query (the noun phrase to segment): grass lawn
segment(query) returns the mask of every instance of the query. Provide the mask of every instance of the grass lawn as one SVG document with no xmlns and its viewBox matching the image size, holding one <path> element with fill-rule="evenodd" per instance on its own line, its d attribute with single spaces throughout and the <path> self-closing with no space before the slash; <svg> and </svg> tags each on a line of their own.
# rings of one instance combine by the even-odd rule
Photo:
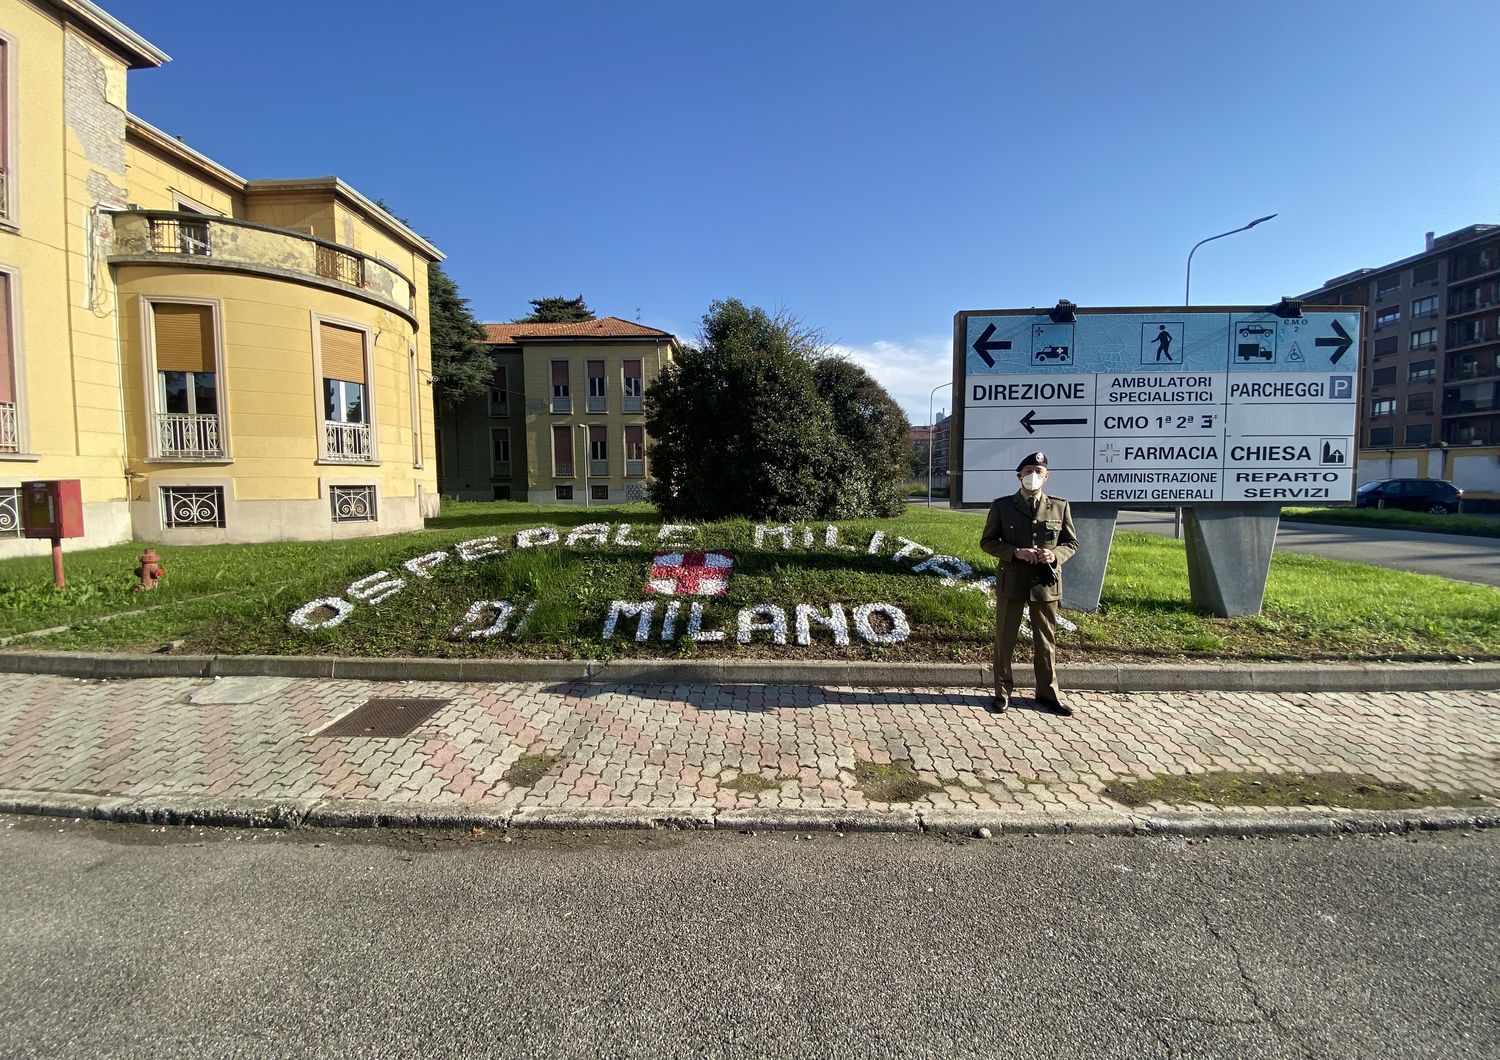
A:
<svg viewBox="0 0 1500 1060">
<path fill-rule="evenodd" d="M 566 657 L 740 655 L 971 661 L 988 657 L 992 614 L 983 592 L 955 588 L 892 557 L 900 536 L 972 564 L 975 578 L 992 573 L 992 562 L 976 547 L 981 522 L 971 514 L 915 508 L 894 519 L 841 522 L 838 541 L 856 551 L 826 547 L 821 523 L 807 548 L 798 525 L 791 550 L 753 542 L 753 525 L 742 520 L 699 526 L 683 539 L 689 548 L 732 551 L 736 557 L 726 596 L 706 602 L 705 628 L 729 630 L 725 641 L 695 643 L 680 636 L 689 616 L 683 604 L 676 639 L 635 644 L 636 617 L 622 618 L 616 638 L 600 636 L 613 601 L 656 601 L 655 630 L 669 601 L 645 593 L 661 519 L 645 504 L 577 510 L 497 502 L 448 504 L 423 532 L 338 542 L 163 548 L 163 587 L 149 594 L 130 591 L 141 543 L 67 555 L 69 587 L 59 593 L 50 585 L 50 560 L 43 557 L 0 561 L 0 636 L 66 625 L 67 631 L 22 641 L 16 647 L 151 650 L 180 639 L 182 652 L 458 657 L 535 656 Z M 1192 658 L 1500 658 L 1500 589 L 1290 554 L 1275 555 L 1262 615 L 1220 620 L 1190 605 L 1183 543 L 1147 533 L 1116 534 L 1100 612 L 1068 615 L 1080 628 L 1062 639 L 1064 660 Z M 829 631 L 815 626 L 812 646 L 776 645 L 762 632 L 745 645 L 735 643 L 735 612 L 752 604 L 776 604 L 792 616 L 796 604 L 825 605 L 836 600 L 845 606 L 884 602 L 903 609 L 912 631 L 903 643 L 833 645 Z M 350 583 L 382 570 L 400 575 L 407 584 L 383 602 L 358 604 L 343 624 L 316 632 L 292 628 L 287 617 L 309 600 L 350 594 Z M 452 634 L 471 603 L 503 599 L 530 613 L 523 633 L 476 640 Z M 518 530 L 547 526 L 561 533 L 590 522 L 608 522 L 611 542 L 510 548 Z M 468 562 L 456 558 L 455 544 L 493 534 L 509 552 Z M 449 554 L 422 579 L 400 569 L 403 562 L 443 549 Z M 633 526 L 624 544 L 613 543 L 624 522 Z M 866 550 L 875 532 L 886 535 L 873 555 Z"/>
<path fill-rule="evenodd" d="M 1339 507 L 1335 508 L 1283 508 L 1282 518 L 1289 521 L 1376 526 L 1410 529 L 1430 532 L 1491 537 L 1500 537 L 1500 515 L 1472 514 L 1437 515 L 1392 509 Z"/>
</svg>

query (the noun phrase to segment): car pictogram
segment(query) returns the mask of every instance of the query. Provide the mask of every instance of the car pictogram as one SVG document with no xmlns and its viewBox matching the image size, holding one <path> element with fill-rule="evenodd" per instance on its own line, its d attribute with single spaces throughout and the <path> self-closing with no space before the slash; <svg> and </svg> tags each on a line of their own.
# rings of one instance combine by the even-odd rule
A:
<svg viewBox="0 0 1500 1060">
<path fill-rule="evenodd" d="M 1257 336 L 1268 336 L 1274 334 L 1271 328 L 1258 324 L 1244 324 L 1239 329 L 1239 335 L 1242 337 Z"/>
<path fill-rule="evenodd" d="M 1070 355 L 1068 346 L 1050 345 L 1034 352 L 1034 357 L 1037 362 L 1048 360 L 1067 361 Z"/>
</svg>

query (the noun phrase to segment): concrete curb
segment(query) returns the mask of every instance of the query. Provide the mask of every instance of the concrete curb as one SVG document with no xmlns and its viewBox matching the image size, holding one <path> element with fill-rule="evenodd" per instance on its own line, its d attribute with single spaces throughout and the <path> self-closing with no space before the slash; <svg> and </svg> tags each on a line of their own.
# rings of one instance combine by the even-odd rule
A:
<svg viewBox="0 0 1500 1060">
<path fill-rule="evenodd" d="M 984 829 L 992 836 L 1025 834 L 1212 836 L 1275 836 L 1432 831 L 1500 828 L 1500 810 L 1448 808 L 1389 811 L 1331 810 L 1227 810 L 1214 813 L 1102 811 L 1071 816 L 895 807 L 888 811 L 845 809 L 743 809 L 716 811 L 711 808 L 562 808 L 486 809 L 478 807 L 351 800 L 224 798 L 193 796 L 133 797 L 0 789 L 0 814 L 64 817 L 133 824 L 261 828 L 383 828 L 587 830 L 668 830 L 870 832 L 976 836 Z"/>
<path fill-rule="evenodd" d="M 677 660 L 448 660 L 424 658 L 349 658 L 314 656 L 192 656 L 97 653 L 0 651 L 0 672 L 44 674 L 94 679 L 127 679 L 161 677 L 198 678 L 244 676 L 401 681 L 556 683 L 606 683 L 618 685 L 710 684 L 812 685 L 902 688 L 986 688 L 992 683 L 989 665 L 843 661 Z M 1359 692 L 1500 690 L 1500 663 L 1443 663 L 1077 664 L 1058 667 L 1063 688 L 1120 693 L 1162 691 Z"/>
</svg>

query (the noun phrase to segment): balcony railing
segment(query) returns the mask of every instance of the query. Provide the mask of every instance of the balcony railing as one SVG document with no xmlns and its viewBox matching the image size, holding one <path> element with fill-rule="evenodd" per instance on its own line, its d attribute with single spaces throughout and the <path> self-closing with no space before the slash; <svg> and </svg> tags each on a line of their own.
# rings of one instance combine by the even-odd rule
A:
<svg viewBox="0 0 1500 1060">
<path fill-rule="evenodd" d="M 178 217 L 158 217 L 150 219 L 150 234 L 152 250 L 157 253 L 210 256 L 211 252 L 208 222 L 204 221 L 193 221 Z"/>
<path fill-rule="evenodd" d="M 608 459 L 590 459 L 589 464 L 589 475 L 592 477 L 604 477 L 608 475 Z"/>
<path fill-rule="evenodd" d="M 9 452 L 14 453 L 20 451 L 17 409 L 15 403 L 0 403 L 0 452 Z"/>
<path fill-rule="evenodd" d="M 325 458 L 330 461 L 353 463 L 370 462 L 373 458 L 371 431 L 369 424 L 357 423 L 325 422 Z"/>
<path fill-rule="evenodd" d="M 554 394 L 552 398 L 551 411 L 554 413 L 571 413 L 571 396 Z"/>
<path fill-rule="evenodd" d="M 597 413 L 606 411 L 606 397 L 602 395 L 588 394 L 586 403 L 587 411 L 591 413 Z"/>
<path fill-rule="evenodd" d="M 627 413 L 638 413 L 642 411 L 642 397 L 639 395 L 632 395 L 626 394 L 623 399 L 623 411 Z"/>
<path fill-rule="evenodd" d="M 318 275 L 325 278 L 332 279 L 357 287 L 365 288 L 364 259 L 354 254 L 323 244 L 318 244 L 316 250 L 316 270 Z"/>
<path fill-rule="evenodd" d="M 644 460 L 637 459 L 635 460 L 627 459 L 625 462 L 625 475 L 628 477 L 644 477 Z"/>
<path fill-rule="evenodd" d="M 266 272 L 279 277 L 298 275 L 334 283 L 402 313 L 412 312 L 414 283 L 384 261 L 309 234 L 240 219 L 178 211 L 125 210 L 113 214 L 114 236 L 110 260 L 138 265 L 156 257 L 168 256 L 180 259 L 199 259 L 201 264 Z"/>
<path fill-rule="evenodd" d="M 554 460 L 554 478 L 572 478 L 574 475 L 574 463 L 570 460 Z"/>
<path fill-rule="evenodd" d="M 4 168 L 0 168 L 0 217 L 9 218 L 8 173 Z"/>
<path fill-rule="evenodd" d="M 157 415 L 157 432 L 159 453 L 164 457 L 209 458 L 221 457 L 225 454 L 222 443 L 220 418 L 215 414 L 162 413 Z"/>
</svg>

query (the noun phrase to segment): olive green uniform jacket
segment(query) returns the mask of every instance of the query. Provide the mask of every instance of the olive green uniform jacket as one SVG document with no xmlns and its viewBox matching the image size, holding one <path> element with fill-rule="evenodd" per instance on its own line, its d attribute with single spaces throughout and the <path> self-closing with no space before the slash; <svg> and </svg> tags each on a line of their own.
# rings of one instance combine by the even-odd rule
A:
<svg viewBox="0 0 1500 1060">
<path fill-rule="evenodd" d="M 1028 500 L 1019 489 L 1015 495 L 998 498 L 992 503 L 980 543 L 982 550 L 998 559 L 996 594 L 1001 598 L 1020 600 L 1055 601 L 1061 598 L 1061 566 L 1077 552 L 1077 541 L 1068 501 L 1041 494 L 1036 516 L 1032 515 Z M 1015 559 L 1016 548 L 1047 547 L 1057 556 L 1052 568 L 1057 576 L 1050 585 L 1039 578 L 1046 566 Z"/>
</svg>

